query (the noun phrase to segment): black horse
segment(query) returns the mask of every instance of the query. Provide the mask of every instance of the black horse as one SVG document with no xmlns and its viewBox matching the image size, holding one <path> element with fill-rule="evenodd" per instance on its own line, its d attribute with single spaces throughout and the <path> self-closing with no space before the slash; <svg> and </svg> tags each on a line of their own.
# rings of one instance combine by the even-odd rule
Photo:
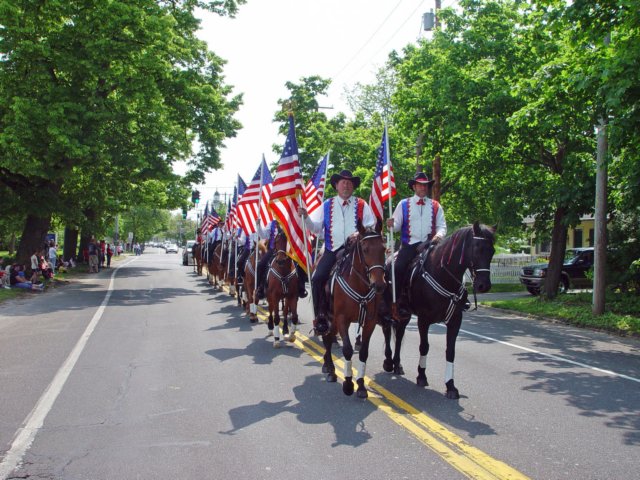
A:
<svg viewBox="0 0 640 480">
<path fill-rule="evenodd" d="M 494 253 L 494 239 L 495 227 L 489 227 L 476 222 L 472 226 L 461 228 L 435 246 L 420 253 L 412 263 L 408 280 L 409 302 L 410 312 L 418 317 L 418 327 L 420 338 L 417 386 L 428 386 L 426 374 L 426 359 L 429 348 L 428 337 L 428 329 L 431 324 L 444 322 L 447 327 L 446 342 L 446 364 L 445 381 L 447 398 L 458 399 L 460 394 L 454 385 L 453 372 L 456 340 L 461 326 L 462 312 L 468 308 L 467 292 L 463 280 L 466 269 L 472 273 L 474 291 L 481 293 L 489 291 L 491 287 L 490 274 L 490 263 Z M 383 365 L 384 371 L 404 374 L 400 358 L 401 345 L 405 330 L 411 316 L 394 323 L 382 322 L 385 339 L 385 359 Z M 392 358 L 391 339 L 392 328 L 395 328 L 395 348 Z"/>
</svg>

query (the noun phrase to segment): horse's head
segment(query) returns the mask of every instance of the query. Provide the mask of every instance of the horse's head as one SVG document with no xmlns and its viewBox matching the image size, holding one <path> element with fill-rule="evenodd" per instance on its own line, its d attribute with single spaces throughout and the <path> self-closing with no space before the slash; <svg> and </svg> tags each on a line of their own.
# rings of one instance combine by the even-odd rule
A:
<svg viewBox="0 0 640 480">
<path fill-rule="evenodd" d="M 490 227 L 480 224 L 476 221 L 472 228 L 473 234 L 471 258 L 471 264 L 469 267 L 473 276 L 473 283 L 475 291 L 480 293 L 484 293 L 489 291 L 491 287 L 490 270 L 490 264 L 495 251 L 494 244 L 496 227 Z"/>
<path fill-rule="evenodd" d="M 370 287 L 375 288 L 376 293 L 382 293 L 386 287 L 386 283 L 384 277 L 384 269 L 386 248 L 383 237 L 379 228 L 374 229 L 370 228 L 364 228 L 359 222 L 358 227 L 358 239 L 354 256 L 354 263 L 357 257 L 362 265 L 366 268 L 366 272 L 369 282 Z"/>
<path fill-rule="evenodd" d="M 274 242 L 274 249 L 276 253 L 274 260 L 279 266 L 283 266 L 290 258 L 287 254 L 287 239 L 286 235 L 283 230 L 279 229 L 275 237 Z"/>
</svg>

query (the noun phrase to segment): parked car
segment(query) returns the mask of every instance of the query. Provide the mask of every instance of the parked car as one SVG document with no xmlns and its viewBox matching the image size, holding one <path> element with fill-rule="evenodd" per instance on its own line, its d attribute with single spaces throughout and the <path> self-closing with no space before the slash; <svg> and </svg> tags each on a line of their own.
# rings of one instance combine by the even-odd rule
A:
<svg viewBox="0 0 640 480">
<path fill-rule="evenodd" d="M 594 257 L 594 248 L 576 248 L 566 250 L 564 264 L 561 273 L 559 287 L 559 293 L 563 293 L 570 288 L 592 288 L 592 281 L 585 273 L 593 267 Z M 521 271 L 520 281 L 532 295 L 538 295 L 543 287 L 548 268 L 548 263 L 542 263 L 524 266 Z"/>
<path fill-rule="evenodd" d="M 195 240 L 188 240 L 185 247 L 183 251 L 183 265 L 187 266 L 188 265 L 194 265 L 195 261 L 192 254 L 192 248 L 195 243 L 196 243 Z"/>
<path fill-rule="evenodd" d="M 176 244 L 170 244 L 172 243 L 168 244 L 167 245 L 165 249 L 165 253 L 178 253 L 178 248 Z"/>
</svg>

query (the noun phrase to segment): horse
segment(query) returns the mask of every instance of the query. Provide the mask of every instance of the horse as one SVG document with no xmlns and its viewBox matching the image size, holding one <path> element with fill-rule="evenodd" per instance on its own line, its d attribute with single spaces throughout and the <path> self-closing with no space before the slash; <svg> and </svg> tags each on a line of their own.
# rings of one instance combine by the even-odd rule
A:
<svg viewBox="0 0 640 480">
<path fill-rule="evenodd" d="M 201 276 L 203 267 L 202 254 L 203 250 L 202 248 L 202 244 L 198 243 L 195 243 L 192 248 L 192 252 L 194 259 L 195 263 L 194 268 L 198 276 Z"/>
<path fill-rule="evenodd" d="M 267 272 L 266 287 L 265 291 L 269 310 L 268 323 L 269 334 L 274 336 L 274 348 L 280 348 L 280 316 L 279 312 L 281 302 L 283 311 L 282 331 L 283 337 L 287 337 L 290 342 L 295 341 L 295 334 L 299 320 L 297 312 L 298 294 L 298 284 L 299 280 L 293 259 L 287 254 L 287 237 L 283 231 L 279 231 L 274 240 L 274 247 L 275 253 L 271 261 Z M 291 332 L 288 326 L 291 322 Z"/>
<path fill-rule="evenodd" d="M 445 375 L 446 397 L 450 399 L 459 399 L 459 392 L 454 384 L 453 371 L 456 341 L 461 325 L 463 311 L 469 308 L 463 277 L 467 268 L 472 274 L 474 292 L 485 293 L 491 289 L 490 270 L 490 263 L 494 253 L 495 227 L 489 227 L 476 222 L 471 226 L 463 227 L 436 245 L 419 253 L 411 264 L 408 277 L 409 289 L 409 311 L 417 316 L 420 339 L 419 349 L 420 357 L 416 382 L 418 386 L 424 387 L 428 386 L 426 374 L 426 360 L 429 349 L 428 330 L 432 324 L 444 322 L 447 328 L 446 339 L 446 368 Z M 392 323 L 382 321 L 385 340 L 385 359 L 382 365 L 385 371 L 400 375 L 404 374 L 400 356 L 401 345 L 405 330 L 411 316 Z M 392 358 L 391 337 L 392 327 L 395 331 L 395 347 Z"/>
<path fill-rule="evenodd" d="M 249 316 L 251 323 L 255 323 L 258 321 L 257 312 L 258 299 L 255 294 L 256 286 L 255 280 L 257 267 L 255 248 L 249 256 L 245 264 L 243 286 L 242 284 L 243 300 L 245 311 Z M 258 253 L 258 259 L 267 251 L 266 241 L 262 240 L 257 243 Z"/>
<path fill-rule="evenodd" d="M 219 282 L 223 281 L 226 268 L 226 264 L 225 262 L 226 258 L 224 254 L 228 254 L 228 250 L 224 248 L 224 242 L 219 242 L 213 250 L 209 249 L 209 254 L 207 260 L 207 266 L 209 282 L 212 285 L 216 288 L 219 288 Z"/>
<path fill-rule="evenodd" d="M 384 267 L 386 246 L 381 233 L 381 225 L 379 221 L 375 229 L 366 229 L 359 223 L 357 232 L 351 235 L 346 243 L 343 256 L 338 258 L 328 284 L 334 293 L 330 297 L 329 319 L 331 324 L 328 334 L 322 337 L 325 350 L 322 372 L 327 374 L 326 378 L 328 382 L 337 382 L 337 377 L 332 357 L 331 348 L 339 332 L 343 343 L 342 350 L 345 360 L 344 375 L 345 379 L 342 386 L 343 394 L 352 395 L 354 388 L 351 359 L 354 351 L 349 336 L 349 325 L 357 321 L 362 330 L 362 342 L 358 353 L 360 362 L 357 372 L 356 382 L 358 386 L 357 393 L 358 398 L 367 398 L 368 393 L 364 383 L 364 378 L 369 350 L 369 343 L 377 322 L 377 310 L 386 285 L 384 277 Z"/>
</svg>

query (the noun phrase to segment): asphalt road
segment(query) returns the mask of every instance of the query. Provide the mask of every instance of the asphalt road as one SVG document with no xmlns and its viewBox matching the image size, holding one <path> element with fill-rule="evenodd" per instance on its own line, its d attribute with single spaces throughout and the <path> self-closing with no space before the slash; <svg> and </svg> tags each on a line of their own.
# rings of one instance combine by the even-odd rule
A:
<svg viewBox="0 0 640 480">
<path fill-rule="evenodd" d="M 466 315 L 458 342 L 455 376 L 461 400 L 444 398 L 444 326 L 433 326 L 427 372 L 430 384 L 425 390 L 414 385 L 418 360 L 416 323 L 411 323 L 403 347 L 404 377 L 383 373 L 381 332 L 374 334 L 367 370 L 371 391 L 368 401 L 342 395 L 340 384 L 327 384 L 320 370 L 318 339 L 307 336 L 311 321 L 309 303 L 301 305 L 302 327 L 297 340 L 275 350 L 264 323 L 251 324 L 226 292 L 215 291 L 189 267 L 181 267 L 181 256 L 149 248 L 145 254 L 116 263 L 117 269 L 86 277 L 65 287 L 0 305 L 0 478 L 82 479 L 337 478 L 397 479 L 452 478 L 623 479 L 636 478 L 640 438 L 640 342 L 516 316 L 483 307 Z"/>
</svg>

